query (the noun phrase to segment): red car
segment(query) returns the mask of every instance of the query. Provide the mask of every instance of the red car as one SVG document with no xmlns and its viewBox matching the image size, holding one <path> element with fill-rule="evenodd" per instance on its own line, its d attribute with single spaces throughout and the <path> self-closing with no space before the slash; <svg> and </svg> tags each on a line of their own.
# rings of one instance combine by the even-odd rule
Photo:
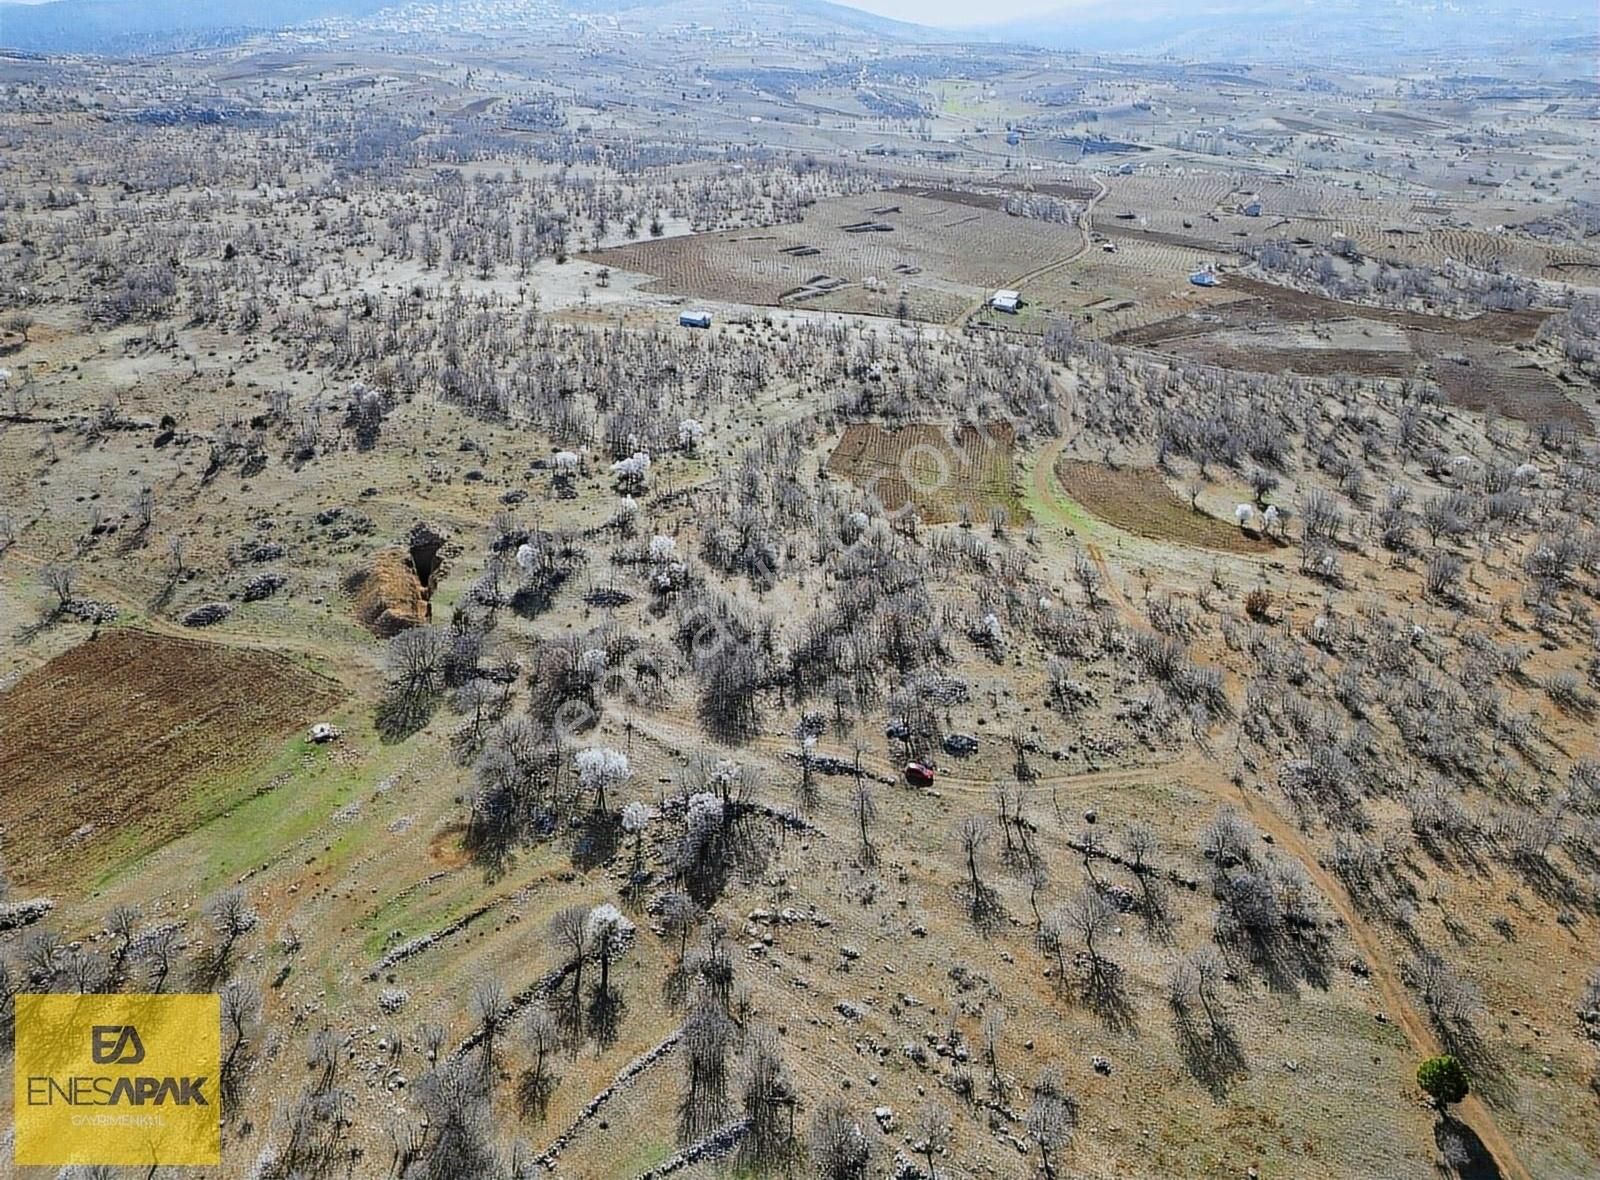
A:
<svg viewBox="0 0 1600 1180">
<path fill-rule="evenodd" d="M 925 787 L 933 785 L 935 778 L 935 768 L 926 764 L 913 761 L 906 764 L 904 775 L 908 781 L 916 785 Z"/>
</svg>

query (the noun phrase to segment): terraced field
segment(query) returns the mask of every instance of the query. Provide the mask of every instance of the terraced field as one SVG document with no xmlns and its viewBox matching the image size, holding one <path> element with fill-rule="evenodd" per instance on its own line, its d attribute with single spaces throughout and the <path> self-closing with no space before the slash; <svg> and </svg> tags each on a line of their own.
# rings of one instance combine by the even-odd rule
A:
<svg viewBox="0 0 1600 1180">
<path fill-rule="evenodd" d="M 922 423 L 890 431 L 871 423 L 851 424 L 827 461 L 827 467 L 874 494 L 889 512 L 914 503 L 920 516 L 930 523 L 957 519 L 964 505 L 976 520 L 984 520 L 992 506 L 1005 508 L 1013 522 L 1022 516 L 1013 467 L 1014 427 L 1002 421 L 981 429 L 967 424 L 954 428 Z"/>
<path fill-rule="evenodd" d="M 655 276 L 647 290 L 693 298 L 896 316 L 903 296 L 911 319 L 947 323 L 975 300 L 1053 256 L 1066 256 L 1082 244 L 1075 226 L 1041 221 L 1022 222 L 996 209 L 968 202 L 969 193 L 950 200 L 899 192 L 880 192 L 822 202 L 808 210 L 802 222 L 757 230 L 728 231 L 641 242 L 602 250 L 587 256 L 592 262 Z"/>
<path fill-rule="evenodd" d="M 1231 553 L 1252 554 L 1268 553 L 1282 547 L 1282 542 L 1254 530 L 1247 531 L 1191 507 L 1173 493 L 1157 470 L 1134 467 L 1111 468 L 1102 464 L 1061 457 L 1055 464 L 1055 474 L 1065 492 L 1091 514 L 1126 532 L 1157 540 Z"/>
</svg>

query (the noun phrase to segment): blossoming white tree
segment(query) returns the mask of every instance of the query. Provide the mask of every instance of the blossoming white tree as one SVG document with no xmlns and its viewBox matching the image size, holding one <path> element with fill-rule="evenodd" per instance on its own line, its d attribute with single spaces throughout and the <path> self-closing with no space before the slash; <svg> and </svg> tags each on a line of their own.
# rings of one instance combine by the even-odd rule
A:
<svg viewBox="0 0 1600 1180">
<path fill-rule="evenodd" d="M 581 786 L 586 790 L 594 792 L 596 810 L 606 811 L 606 792 L 629 779 L 631 770 L 627 756 L 621 752 L 608 747 L 590 747 L 577 753 L 574 760 Z"/>
<path fill-rule="evenodd" d="M 624 831 L 637 836 L 642 835 L 654 818 L 656 813 L 649 805 L 637 800 L 629 803 L 622 809 L 621 819 Z"/>
<path fill-rule="evenodd" d="M 603 903 L 592 908 L 587 915 L 588 941 L 600 966 L 599 995 L 605 998 L 609 993 L 609 972 L 612 959 L 625 950 L 636 930 L 635 924 L 612 903 Z"/>
<path fill-rule="evenodd" d="M 611 471 L 624 486 L 632 490 L 642 490 L 651 465 L 651 458 L 647 451 L 639 450 L 628 457 L 611 464 Z"/>
<path fill-rule="evenodd" d="M 635 800 L 625 805 L 622 810 L 621 819 L 623 831 L 633 837 L 633 861 L 631 873 L 631 888 L 641 889 L 645 880 L 643 869 L 643 839 L 645 832 L 655 817 L 655 810 L 641 801 Z"/>
</svg>

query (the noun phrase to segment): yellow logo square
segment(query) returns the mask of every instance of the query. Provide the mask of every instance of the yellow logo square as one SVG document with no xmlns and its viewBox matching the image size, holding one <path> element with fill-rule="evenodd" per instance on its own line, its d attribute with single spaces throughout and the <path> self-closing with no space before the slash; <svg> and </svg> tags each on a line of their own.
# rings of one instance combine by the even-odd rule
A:
<svg viewBox="0 0 1600 1180">
<path fill-rule="evenodd" d="M 15 997 L 14 1158 L 15 1165 L 215 1165 L 220 1163 L 220 1003 L 218 995 L 56 995 L 22 994 Z"/>
</svg>

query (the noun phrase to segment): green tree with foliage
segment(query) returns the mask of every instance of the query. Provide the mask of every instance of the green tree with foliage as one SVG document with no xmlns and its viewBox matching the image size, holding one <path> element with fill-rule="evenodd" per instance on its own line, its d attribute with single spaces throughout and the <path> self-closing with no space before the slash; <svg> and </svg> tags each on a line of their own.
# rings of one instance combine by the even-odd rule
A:
<svg viewBox="0 0 1600 1180">
<path fill-rule="evenodd" d="M 1443 1108 L 1463 1100 L 1469 1092 L 1469 1082 L 1465 1069 L 1455 1057 L 1448 1055 L 1441 1055 L 1423 1061 L 1418 1067 L 1417 1078 L 1419 1086 Z"/>
</svg>

